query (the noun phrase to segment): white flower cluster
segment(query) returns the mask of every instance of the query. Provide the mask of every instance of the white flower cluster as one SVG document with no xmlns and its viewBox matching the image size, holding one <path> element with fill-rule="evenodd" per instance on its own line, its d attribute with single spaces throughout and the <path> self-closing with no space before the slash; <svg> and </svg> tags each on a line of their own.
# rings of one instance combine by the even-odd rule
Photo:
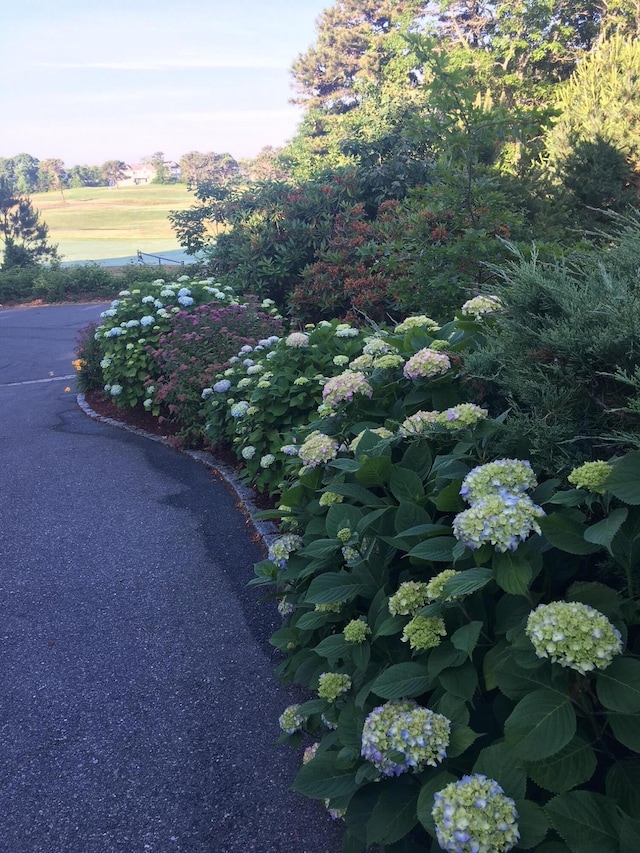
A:
<svg viewBox="0 0 640 853">
<path fill-rule="evenodd" d="M 412 700 L 392 700 L 381 706 L 376 707 L 367 717 L 364 724 L 361 743 L 361 755 L 370 762 L 385 776 L 399 776 L 407 771 L 418 772 L 426 766 L 435 766 L 446 758 L 446 750 L 449 744 L 451 723 L 447 718 L 419 705 Z"/>
<path fill-rule="evenodd" d="M 269 546 L 268 553 L 268 559 L 283 569 L 288 560 L 291 553 L 299 549 L 302 544 L 302 540 L 300 536 L 292 534 L 286 534 L 278 539 Z"/>
<path fill-rule="evenodd" d="M 611 663 L 613 656 L 622 652 L 622 638 L 620 633 L 602 613 L 587 605 L 579 602 L 556 601 L 549 604 L 542 604 L 530 613 L 525 630 L 535 649 L 537 657 L 550 658 L 552 662 L 571 668 L 583 674 L 595 669 L 604 669 Z"/>
<path fill-rule="evenodd" d="M 346 371 L 330 379 L 324 386 L 322 394 L 324 403 L 333 408 L 342 402 L 350 402 L 356 394 L 371 397 L 373 392 L 372 388 L 362 372 Z"/>
<path fill-rule="evenodd" d="M 503 306 L 499 298 L 495 296 L 477 296 L 465 302 L 462 306 L 461 311 L 464 316 L 472 316 L 477 319 L 485 315 L 493 313 L 500 310 Z"/>
<path fill-rule="evenodd" d="M 318 431 L 313 431 L 306 439 L 300 447 L 298 451 L 298 455 L 307 468 L 313 468 L 337 457 L 338 449 L 338 442 L 330 437 Z"/>
</svg>

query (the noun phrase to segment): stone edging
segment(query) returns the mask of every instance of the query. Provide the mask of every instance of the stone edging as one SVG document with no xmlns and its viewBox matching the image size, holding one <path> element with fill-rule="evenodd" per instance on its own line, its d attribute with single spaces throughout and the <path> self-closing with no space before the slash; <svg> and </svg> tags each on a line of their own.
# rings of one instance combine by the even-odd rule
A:
<svg viewBox="0 0 640 853">
<path fill-rule="evenodd" d="M 178 450 L 169 439 L 149 433 L 145 430 L 114 419 L 101 415 L 91 408 L 87 402 L 84 394 L 79 393 L 76 398 L 78 406 L 88 416 L 95 420 L 124 430 L 159 443 L 185 455 L 204 465 L 215 475 L 219 477 L 235 495 L 242 510 L 249 520 L 258 535 L 266 547 L 277 536 L 278 530 L 274 523 L 256 518 L 260 510 L 255 506 L 253 489 L 241 483 L 233 469 L 210 454 L 203 451 Z"/>
</svg>

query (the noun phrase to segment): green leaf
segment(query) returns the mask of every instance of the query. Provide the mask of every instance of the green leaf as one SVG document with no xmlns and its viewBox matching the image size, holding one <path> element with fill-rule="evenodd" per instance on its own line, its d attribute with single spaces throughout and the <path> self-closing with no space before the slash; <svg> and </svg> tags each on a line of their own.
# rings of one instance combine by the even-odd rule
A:
<svg viewBox="0 0 640 853">
<path fill-rule="evenodd" d="M 391 474 L 389 488 L 394 497 L 400 502 L 405 501 L 415 503 L 419 502 L 424 496 L 424 487 L 420 476 L 414 471 L 404 467 L 394 466 Z"/>
<path fill-rule="evenodd" d="M 317 754 L 310 762 L 302 766 L 292 786 L 292 790 L 313 799 L 320 799 L 344 796 L 351 794 L 356 790 L 355 775 L 351 768 L 337 768 L 337 753 L 329 751 Z"/>
<path fill-rule="evenodd" d="M 447 751 L 447 758 L 453 758 L 458 757 L 464 753 L 468 747 L 472 745 L 482 735 L 473 731 L 467 726 L 458 726 L 453 728 L 450 738 L 450 742 Z"/>
<path fill-rule="evenodd" d="M 327 514 L 326 521 L 326 531 L 329 536 L 335 539 L 339 530 L 347 528 L 355 532 L 363 514 L 355 507 L 348 504 L 338 504 L 330 507 Z"/>
<path fill-rule="evenodd" d="M 619 853 L 619 843 L 618 839 L 620 820 L 613 801 L 602 795 L 585 791 L 573 791 L 559 795 L 551 800 L 544 808 L 546 814 L 554 828 L 567 844 L 573 853 L 586 853 L 586 851 L 597 851 L 597 853 Z"/>
<path fill-rule="evenodd" d="M 514 755 L 512 751 L 505 743 L 501 742 L 484 748 L 480 753 L 473 768 L 473 772 L 483 774 L 499 783 L 506 795 L 514 799 L 519 799 L 525 797 L 527 777 L 522 761 Z"/>
<path fill-rule="evenodd" d="M 406 468 L 416 472 L 422 478 L 428 474 L 432 464 L 432 455 L 429 446 L 429 441 L 416 441 L 411 443 L 405 452 L 399 464 L 400 467 Z"/>
<path fill-rule="evenodd" d="M 526 596 L 533 576 L 533 566 L 516 552 L 494 553 L 492 563 L 496 573 L 496 580 L 499 586 L 508 594 Z"/>
<path fill-rule="evenodd" d="M 418 821 L 417 816 L 418 787 L 409 781 L 402 780 L 402 785 L 394 781 L 390 784 L 378 783 L 382 786 L 367 826 L 367 841 L 369 845 L 376 843 L 381 844 L 391 844 L 399 840 L 412 831 Z"/>
<path fill-rule="evenodd" d="M 517 845 L 518 849 L 522 849 L 527 850 L 537 846 L 545 837 L 549 829 L 549 822 L 542 808 L 535 803 L 529 800 L 520 799 L 516 801 L 516 807 L 518 814 L 518 828 L 520 832 L 520 838 Z"/>
<path fill-rule="evenodd" d="M 343 543 L 336 539 L 316 539 L 302 549 L 300 553 L 306 557 L 323 559 L 332 555 L 339 550 Z"/>
<path fill-rule="evenodd" d="M 466 653 L 470 659 L 476 646 L 484 623 L 480 621 L 473 621 L 455 631 L 451 638 L 452 645 L 457 649 Z"/>
<path fill-rule="evenodd" d="M 635 714 L 640 713 L 640 661 L 629 657 L 616 656 L 606 669 L 597 671 L 596 676 L 596 689 L 599 700 L 607 709 L 624 714 Z"/>
<path fill-rule="evenodd" d="M 564 793 L 589 780 L 595 771 L 597 764 L 596 756 L 590 745 L 579 736 L 575 736 L 571 741 L 558 752 L 542 761 L 527 763 L 527 773 L 539 787 L 557 794 Z"/>
<path fill-rule="evenodd" d="M 561 550 L 576 555 L 586 555 L 600 550 L 600 546 L 585 541 L 584 534 L 587 529 L 584 524 L 582 514 L 574 510 L 562 510 L 538 520 L 544 536 L 549 543 Z"/>
<path fill-rule="evenodd" d="M 448 692 L 463 699 L 470 700 L 474 697 L 478 684 L 478 677 L 476 669 L 470 661 L 468 661 L 460 667 L 454 669 L 450 668 L 441 672 L 438 679 L 442 687 Z"/>
<path fill-rule="evenodd" d="M 315 653 L 330 660 L 336 660 L 339 658 L 344 658 L 351 647 L 346 641 L 342 634 L 327 636 L 313 649 Z"/>
<path fill-rule="evenodd" d="M 380 507 L 385 505 L 384 499 L 376 495 L 369 489 L 356 483 L 331 483 L 331 485 L 324 490 L 329 491 L 349 497 L 364 507 Z"/>
<path fill-rule="evenodd" d="M 406 501 L 401 501 L 397 509 L 394 523 L 396 533 L 402 536 L 409 535 L 420 535 L 416 532 L 415 534 L 411 532 L 413 528 L 420 528 L 424 526 L 431 525 L 431 518 L 425 509 L 417 504 Z"/>
<path fill-rule="evenodd" d="M 443 488 L 435 497 L 431 499 L 440 512 L 457 512 L 463 510 L 465 506 L 464 502 L 459 493 L 460 492 L 461 480 L 455 480 Z"/>
<path fill-rule="evenodd" d="M 382 620 L 376 628 L 373 637 L 374 640 L 384 636 L 391 636 L 400 633 L 403 629 L 407 622 L 407 617 L 401 616 L 393 616 Z"/>
<path fill-rule="evenodd" d="M 434 804 L 434 797 L 436 793 L 444 789 L 449 783 L 458 781 L 457 777 L 448 772 L 442 772 L 425 783 L 420 790 L 417 805 L 417 816 L 419 821 L 425 829 L 429 832 L 431 836 L 435 837 L 435 827 L 432 815 L 432 811 Z"/>
<path fill-rule="evenodd" d="M 592 543 L 603 546 L 610 550 L 611 543 L 616 534 L 628 516 L 628 510 L 626 507 L 613 510 L 606 518 L 595 524 L 587 528 L 584 534 L 585 540 Z"/>
<path fill-rule="evenodd" d="M 607 775 L 605 785 L 606 794 L 614 800 L 625 811 L 630 815 L 640 815 L 640 758 L 632 758 L 614 762 Z"/>
<path fill-rule="evenodd" d="M 492 571 L 486 568 L 473 568 L 462 572 L 446 581 L 443 590 L 443 597 L 447 597 L 451 596 L 460 597 L 470 594 L 482 588 L 494 579 Z"/>
<path fill-rule="evenodd" d="M 640 752 L 640 715 L 631 715 L 617 714 L 612 712 L 606 716 L 611 726 L 614 735 L 619 742 L 630 749 L 635 752 Z"/>
<path fill-rule="evenodd" d="M 324 612 L 316 611 L 313 611 L 302 614 L 296 621 L 296 627 L 302 630 L 313 630 L 326 624 L 330 620 L 331 614 Z"/>
<path fill-rule="evenodd" d="M 505 740 L 517 756 L 532 761 L 552 756 L 561 750 L 574 736 L 576 729 L 576 717 L 569 697 L 557 692 L 543 688 L 530 693 L 522 698 L 505 723 Z"/>
<path fill-rule="evenodd" d="M 457 544 L 457 540 L 453 537 L 438 536 L 427 540 L 417 545 L 409 552 L 408 556 L 430 561 L 435 562 L 452 562 L 453 558 L 453 548 Z"/>
<path fill-rule="evenodd" d="M 370 660 L 371 652 L 371 647 L 368 641 L 356 644 L 350 644 L 351 658 L 356 668 L 363 672 L 366 670 Z"/>
<path fill-rule="evenodd" d="M 604 484 L 606 490 L 626 503 L 633 505 L 640 504 L 640 451 L 636 451 L 625 454 L 625 456 L 613 463 L 613 469 Z"/>
<path fill-rule="evenodd" d="M 341 601 L 349 601 L 365 591 L 366 587 L 363 583 L 357 580 L 349 572 L 341 572 L 337 573 L 325 573 L 314 578 L 308 589 L 305 601 L 314 604 L 323 604 Z"/>
<path fill-rule="evenodd" d="M 632 818 L 628 816 L 623 816 L 620 826 L 620 853 L 637 853 L 640 849 L 640 820 Z"/>
<path fill-rule="evenodd" d="M 421 695 L 431 686 L 431 678 L 426 666 L 413 662 L 393 664 L 380 674 L 375 680 L 371 688 L 372 692 L 385 699 L 394 699 L 404 697 L 410 698 Z"/>
<path fill-rule="evenodd" d="M 393 467 L 390 456 L 379 456 L 375 457 L 364 457 L 360 462 L 359 468 L 355 474 L 356 478 L 361 482 L 368 485 L 385 485 L 389 481 Z"/>
<path fill-rule="evenodd" d="M 438 676 L 442 671 L 448 668 L 462 666 L 467 659 L 467 655 L 465 651 L 461 649 L 456 649 L 449 641 L 445 640 L 441 644 L 430 651 L 427 663 L 429 673 L 434 677 Z"/>
<path fill-rule="evenodd" d="M 572 583 L 567 592 L 566 601 L 577 601 L 588 605 L 598 610 L 609 617 L 613 615 L 619 615 L 620 599 L 619 593 L 614 589 L 599 582 L 579 582 Z"/>
</svg>

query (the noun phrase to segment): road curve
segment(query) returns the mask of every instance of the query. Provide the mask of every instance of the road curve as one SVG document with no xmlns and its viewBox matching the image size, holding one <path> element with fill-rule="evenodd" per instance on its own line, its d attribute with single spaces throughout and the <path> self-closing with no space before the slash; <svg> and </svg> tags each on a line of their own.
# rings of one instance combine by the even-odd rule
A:
<svg viewBox="0 0 640 853">
<path fill-rule="evenodd" d="M 277 620 L 274 608 L 257 604 L 258 594 L 246 586 L 260 551 L 230 491 L 201 464 L 160 444 L 89 419 L 76 405 L 71 363 L 77 330 L 98 316 L 101 305 L 0 310 L 0 663 L 3 685 L 0 691 L 0 853 L 338 853 L 342 832 L 321 807 L 288 791 L 301 757 L 292 750 L 274 746 L 279 712 L 296 698 L 273 679 L 274 658 L 267 639 Z"/>
</svg>

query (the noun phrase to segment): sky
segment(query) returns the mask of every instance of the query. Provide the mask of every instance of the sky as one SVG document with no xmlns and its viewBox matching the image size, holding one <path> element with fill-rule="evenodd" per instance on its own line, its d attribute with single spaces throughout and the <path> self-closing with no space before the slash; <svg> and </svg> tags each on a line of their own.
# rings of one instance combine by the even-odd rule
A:
<svg viewBox="0 0 640 853">
<path fill-rule="evenodd" d="M 0 67 L 3 83 L 0 92 L 0 158 L 26 152 L 39 159 L 59 158 L 67 165 L 99 165 L 114 158 L 132 164 L 160 150 L 172 161 L 189 151 L 230 153 L 236 158 L 254 157 L 265 145 L 279 147 L 294 135 L 303 111 L 289 102 L 294 94 L 290 72 L 292 61 L 316 40 L 316 18 L 333 0 L 110 0 L 97 4 L 81 0 L 0 0 Z"/>
</svg>

